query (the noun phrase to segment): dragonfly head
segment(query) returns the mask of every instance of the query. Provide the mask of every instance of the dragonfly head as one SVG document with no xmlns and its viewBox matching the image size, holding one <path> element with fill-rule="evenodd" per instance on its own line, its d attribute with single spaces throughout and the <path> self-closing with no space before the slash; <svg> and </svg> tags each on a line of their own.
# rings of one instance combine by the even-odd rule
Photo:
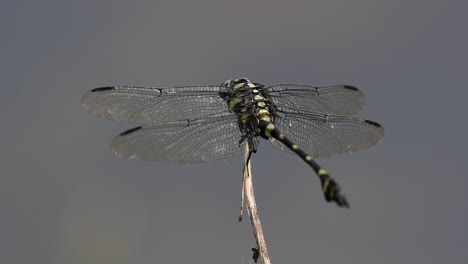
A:
<svg viewBox="0 0 468 264">
<path fill-rule="evenodd" d="M 231 79 L 224 82 L 223 82 L 222 86 L 224 87 L 228 87 L 238 89 L 243 87 L 246 85 L 252 84 L 252 82 L 246 78 L 234 78 L 236 79 Z"/>
</svg>

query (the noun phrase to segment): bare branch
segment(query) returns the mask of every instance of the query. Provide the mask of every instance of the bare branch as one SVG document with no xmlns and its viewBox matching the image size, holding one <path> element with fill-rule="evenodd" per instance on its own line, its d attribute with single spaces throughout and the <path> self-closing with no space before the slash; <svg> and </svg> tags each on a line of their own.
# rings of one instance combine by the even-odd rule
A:
<svg viewBox="0 0 468 264">
<path fill-rule="evenodd" d="M 271 264 L 263 232 L 256 204 L 254 193 L 252 178 L 250 158 L 250 151 L 247 143 L 246 145 L 244 155 L 245 164 L 244 173 L 244 186 L 246 202 L 247 206 L 247 210 L 249 214 L 253 230 L 257 245 L 257 249 L 253 249 L 255 257 L 255 253 L 259 254 L 263 264 Z"/>
</svg>

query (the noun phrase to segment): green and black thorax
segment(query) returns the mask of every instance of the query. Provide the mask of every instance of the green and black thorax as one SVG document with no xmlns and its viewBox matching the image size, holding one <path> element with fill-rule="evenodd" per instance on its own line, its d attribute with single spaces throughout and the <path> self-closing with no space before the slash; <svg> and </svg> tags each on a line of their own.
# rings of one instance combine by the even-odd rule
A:
<svg viewBox="0 0 468 264">
<path fill-rule="evenodd" d="M 242 133 L 242 137 L 241 142 L 246 139 L 255 152 L 257 143 L 256 137 L 261 136 L 266 139 L 270 139 L 270 135 L 265 131 L 264 127 L 270 123 L 275 123 L 276 117 L 275 115 L 276 111 L 274 104 L 269 95 L 267 90 L 264 85 L 258 83 L 254 83 L 245 78 L 239 78 L 226 81 L 222 86 L 229 88 L 230 92 L 222 95 L 226 101 L 231 111 L 237 115 L 239 128 Z"/>
</svg>

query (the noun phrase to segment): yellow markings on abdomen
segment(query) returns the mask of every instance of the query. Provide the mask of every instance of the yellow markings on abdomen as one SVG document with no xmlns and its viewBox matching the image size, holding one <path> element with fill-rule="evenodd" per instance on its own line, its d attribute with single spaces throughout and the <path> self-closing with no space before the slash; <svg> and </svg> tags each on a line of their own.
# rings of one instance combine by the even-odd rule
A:
<svg viewBox="0 0 468 264">
<path fill-rule="evenodd" d="M 295 144 L 292 145 L 292 150 L 297 151 L 299 148 L 299 146 Z"/>
<path fill-rule="evenodd" d="M 262 108 L 266 106 L 265 102 L 258 102 L 257 105 L 258 107 Z"/>
<path fill-rule="evenodd" d="M 326 180 L 323 185 L 323 188 L 322 188 L 324 192 L 326 192 L 330 181 L 328 180 Z"/>
<path fill-rule="evenodd" d="M 317 172 L 318 176 L 323 176 L 329 174 L 325 171 L 327 170 L 321 169 L 319 169 L 318 174 Z"/>
<path fill-rule="evenodd" d="M 255 101 L 260 101 L 264 99 L 261 95 L 255 95 L 254 98 Z"/>
<path fill-rule="evenodd" d="M 278 137 L 280 141 L 284 140 L 285 139 L 285 135 L 284 134 L 280 134 Z"/>
<path fill-rule="evenodd" d="M 275 128 L 275 127 L 273 123 L 269 123 L 266 127 L 265 130 L 265 134 L 269 139 L 271 136 L 271 130 L 272 132 Z"/>
<path fill-rule="evenodd" d="M 312 159 L 313 158 L 309 155 L 308 154 L 305 158 L 306 161 L 311 161 Z"/>
</svg>

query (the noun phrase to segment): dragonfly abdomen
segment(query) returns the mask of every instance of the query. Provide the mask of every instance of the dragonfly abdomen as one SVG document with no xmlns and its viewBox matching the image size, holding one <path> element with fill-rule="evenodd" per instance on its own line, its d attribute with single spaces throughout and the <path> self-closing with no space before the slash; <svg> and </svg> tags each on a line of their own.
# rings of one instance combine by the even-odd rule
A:
<svg viewBox="0 0 468 264">
<path fill-rule="evenodd" d="M 308 154 L 304 151 L 296 144 L 289 139 L 282 133 L 277 129 L 273 123 L 268 121 L 260 120 L 257 129 L 257 133 L 264 138 L 267 139 L 273 138 L 279 141 L 304 160 L 313 169 L 320 180 L 322 185 L 322 190 L 324 194 L 325 198 L 328 202 L 334 201 L 341 207 L 350 207 L 344 194 L 339 186 L 334 179 L 330 176 L 326 170 L 322 168 L 313 160 L 312 156 Z"/>
</svg>

